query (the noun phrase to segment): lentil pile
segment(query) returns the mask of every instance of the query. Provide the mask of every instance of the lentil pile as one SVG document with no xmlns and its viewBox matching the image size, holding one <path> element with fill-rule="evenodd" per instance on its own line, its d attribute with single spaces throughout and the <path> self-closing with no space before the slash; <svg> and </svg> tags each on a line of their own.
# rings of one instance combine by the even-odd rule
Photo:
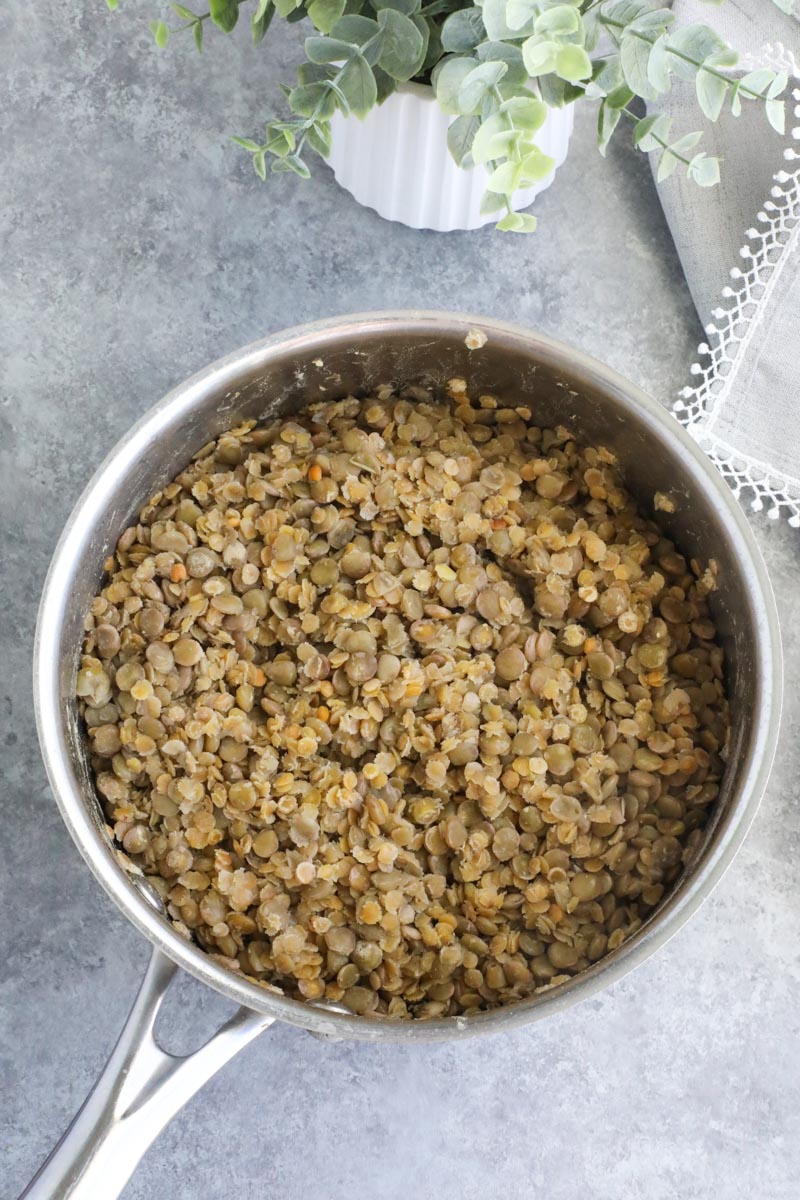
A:
<svg viewBox="0 0 800 1200">
<path fill-rule="evenodd" d="M 728 729 L 721 649 L 707 608 L 714 570 L 687 561 L 636 507 L 606 450 L 578 445 L 565 428 L 540 428 L 529 408 L 468 395 L 466 382 L 453 379 L 442 398 L 418 387 L 313 405 L 294 419 L 242 425 L 202 449 L 183 473 L 150 500 L 106 564 L 107 582 L 91 606 L 77 684 L 98 790 L 125 861 L 151 878 L 178 929 L 231 969 L 302 999 L 340 1002 L 356 1013 L 425 1018 L 489 1009 L 561 983 L 612 951 L 640 927 L 696 849 L 720 783 Z"/>
</svg>

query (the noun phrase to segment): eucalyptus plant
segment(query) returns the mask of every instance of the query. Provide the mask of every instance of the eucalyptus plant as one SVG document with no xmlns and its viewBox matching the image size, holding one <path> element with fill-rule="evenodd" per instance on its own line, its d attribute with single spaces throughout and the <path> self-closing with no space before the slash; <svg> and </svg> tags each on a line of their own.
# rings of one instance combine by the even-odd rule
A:
<svg viewBox="0 0 800 1200">
<path fill-rule="evenodd" d="M 657 178 L 662 181 L 679 168 L 701 187 L 718 183 L 720 161 L 701 149 L 702 132 L 673 131 L 671 119 L 657 108 L 675 81 L 693 85 L 702 115 L 716 122 L 726 105 L 735 117 L 747 102 L 759 103 L 773 129 L 784 132 L 786 74 L 765 68 L 734 74 L 738 55 L 710 26 L 696 23 L 677 28 L 673 13 L 652 0 L 476 0 L 300 0 L 207 0 L 209 10 L 198 14 L 184 4 L 170 3 L 178 24 L 153 19 L 150 30 L 162 49 L 174 34 L 191 35 L 201 51 L 208 23 L 230 34 L 244 10 L 249 12 L 253 43 L 261 44 L 275 15 L 292 22 L 307 19 L 315 30 L 305 39 L 305 56 L 294 87 L 282 86 L 289 114 L 267 122 L 264 139 L 234 138 L 251 155 L 256 172 L 263 180 L 268 170 L 309 176 L 308 151 L 327 157 L 331 142 L 331 120 L 336 112 L 363 118 L 407 80 L 431 83 L 441 110 L 453 117 L 447 137 L 451 155 L 461 167 L 485 166 L 489 173 L 482 211 L 500 213 L 498 229 L 529 233 L 536 227 L 535 216 L 513 210 L 514 193 L 549 175 L 555 164 L 537 145 L 536 136 L 550 108 L 591 99 L 597 106 L 599 151 L 604 155 L 619 125 L 629 124 L 636 147 L 658 157 Z"/>
</svg>

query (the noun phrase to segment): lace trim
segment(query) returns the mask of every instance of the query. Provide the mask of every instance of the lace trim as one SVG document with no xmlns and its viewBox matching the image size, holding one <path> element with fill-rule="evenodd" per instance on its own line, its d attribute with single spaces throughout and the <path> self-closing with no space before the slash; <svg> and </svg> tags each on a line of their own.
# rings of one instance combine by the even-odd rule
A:
<svg viewBox="0 0 800 1200">
<path fill-rule="evenodd" d="M 729 274 L 735 285 L 723 287 L 722 296 L 728 305 L 713 310 L 714 321 L 705 328 L 710 340 L 697 346 L 701 360 L 691 364 L 690 373 L 698 379 L 695 386 L 684 387 L 672 410 L 728 481 L 738 499 L 744 489 L 751 494 L 750 507 L 757 512 L 769 503 L 768 516 L 776 520 L 783 512 L 793 527 L 800 527 L 800 481 L 774 469 L 770 464 L 745 455 L 714 433 L 715 421 L 736 382 L 737 373 L 785 266 L 800 243 L 800 167 L 776 173 L 770 195 L 757 215 L 758 228 L 747 229 L 740 255 L 750 265 L 746 268 L 734 267 Z M 793 53 L 778 43 L 764 47 L 757 61 L 800 79 L 800 67 Z M 800 161 L 800 152 L 789 146 L 783 151 L 786 162 Z M 792 139 L 800 139 L 800 127 L 791 130 Z M 800 88 L 792 91 L 792 99 L 800 102 Z M 800 103 L 794 107 L 794 117 L 800 117 Z"/>
</svg>

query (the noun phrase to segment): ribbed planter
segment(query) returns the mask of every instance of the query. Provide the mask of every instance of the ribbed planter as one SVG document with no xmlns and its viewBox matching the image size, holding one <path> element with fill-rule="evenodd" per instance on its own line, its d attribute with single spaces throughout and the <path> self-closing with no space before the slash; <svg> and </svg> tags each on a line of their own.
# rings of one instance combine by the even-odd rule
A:
<svg viewBox="0 0 800 1200">
<path fill-rule="evenodd" d="M 480 204 L 488 176 L 485 166 L 466 170 L 457 166 L 449 153 L 446 140 L 448 126 L 454 118 L 441 112 L 431 87 L 405 83 L 379 107 L 372 110 L 364 121 L 337 113 L 331 121 L 332 145 L 328 160 L 340 185 L 350 192 L 361 205 L 375 210 L 380 216 L 414 228 L 440 231 L 469 230 L 497 220 L 500 214 L 481 215 Z M 555 160 L 556 170 L 565 160 L 573 124 L 572 105 L 550 111 L 536 139 L 541 150 Z M 527 207 L 553 180 L 555 169 L 547 178 L 516 194 L 512 206 L 518 210 Z"/>
</svg>

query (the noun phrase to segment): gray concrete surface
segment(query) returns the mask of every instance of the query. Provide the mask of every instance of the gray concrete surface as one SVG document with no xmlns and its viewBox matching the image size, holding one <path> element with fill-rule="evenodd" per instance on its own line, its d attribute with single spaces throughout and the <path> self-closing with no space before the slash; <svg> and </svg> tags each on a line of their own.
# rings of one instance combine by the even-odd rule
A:
<svg viewBox="0 0 800 1200">
<path fill-rule="evenodd" d="M 525 242 L 491 232 L 434 236 L 394 226 L 355 206 L 321 164 L 308 184 L 277 176 L 263 187 L 225 134 L 252 132 L 270 111 L 301 34 L 282 30 L 256 53 L 243 36 L 210 38 L 201 62 L 187 43 L 157 54 L 145 26 L 157 3 L 127 3 L 112 17 L 99 0 L 7 0 L 0 11 L 3 76 L 0 80 L 0 438 L 2 505 L 2 745 L 0 1104 L 1 1192 L 15 1197 L 80 1103 L 116 1038 L 146 961 L 147 947 L 93 882 L 63 828 L 47 787 L 35 737 L 29 681 L 32 628 L 42 579 L 62 522 L 92 469 L 137 416 L 187 373 L 268 331 L 326 314 L 392 306 L 454 307 L 524 321 L 603 357 L 667 402 L 683 383 L 699 331 L 643 158 L 620 143 L 604 164 L 594 152 L 591 114 L 581 114 L 568 163 L 538 205 L 542 231 Z M 665 1200 L 790 1200 L 800 1175 L 799 1105 L 800 841 L 796 781 L 800 772 L 798 595 L 800 550 L 797 533 L 760 519 L 757 527 L 780 600 L 790 685 L 778 767 L 748 843 L 710 902 L 656 958 L 604 994 L 541 1026 L 472 1043 L 415 1048 L 324 1045 L 289 1027 L 275 1027 L 216 1077 L 157 1142 L 126 1191 L 126 1200 L 432 1199 Z M 171 996 L 166 1024 L 170 1044 L 187 1048 L 228 1009 L 222 1000 L 185 977 Z"/>
</svg>

